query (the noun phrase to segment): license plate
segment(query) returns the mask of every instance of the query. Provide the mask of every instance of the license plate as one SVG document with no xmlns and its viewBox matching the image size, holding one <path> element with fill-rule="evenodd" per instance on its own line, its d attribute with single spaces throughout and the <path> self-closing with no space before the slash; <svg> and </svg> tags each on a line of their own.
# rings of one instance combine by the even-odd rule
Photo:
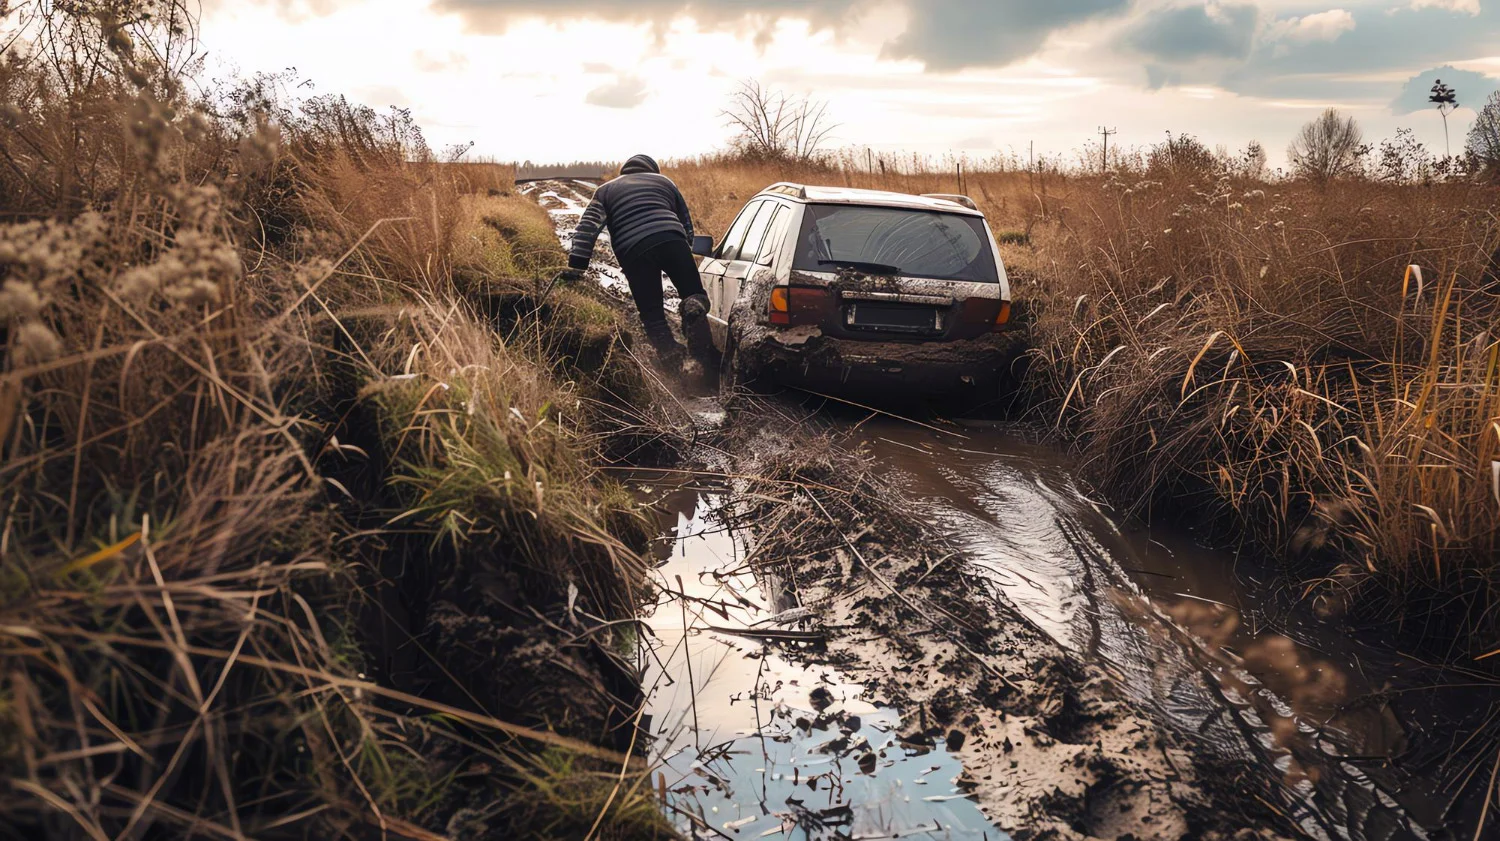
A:
<svg viewBox="0 0 1500 841">
<path fill-rule="evenodd" d="M 942 328 L 942 311 L 933 307 L 865 302 L 858 302 L 847 305 L 847 324 L 854 327 L 911 332 L 940 332 Z"/>
</svg>

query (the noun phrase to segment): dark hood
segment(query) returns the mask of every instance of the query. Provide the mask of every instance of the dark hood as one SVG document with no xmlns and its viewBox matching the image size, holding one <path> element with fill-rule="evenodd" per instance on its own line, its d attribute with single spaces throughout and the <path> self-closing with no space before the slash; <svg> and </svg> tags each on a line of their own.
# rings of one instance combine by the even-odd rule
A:
<svg viewBox="0 0 1500 841">
<path fill-rule="evenodd" d="M 660 173 L 660 167 L 654 159 L 646 155 L 636 155 L 628 160 L 620 170 L 621 175 L 640 173 Z"/>
</svg>

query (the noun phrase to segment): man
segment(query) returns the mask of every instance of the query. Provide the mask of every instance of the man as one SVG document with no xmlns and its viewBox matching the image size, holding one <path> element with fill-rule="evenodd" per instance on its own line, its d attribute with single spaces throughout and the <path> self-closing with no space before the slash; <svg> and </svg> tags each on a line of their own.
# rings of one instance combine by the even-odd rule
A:
<svg viewBox="0 0 1500 841">
<path fill-rule="evenodd" d="M 673 336 L 665 317 L 662 276 L 665 272 L 682 298 L 679 311 L 690 354 L 706 366 L 713 350 L 707 317 L 709 305 L 691 249 L 693 228 L 688 207 L 678 187 L 660 172 L 659 166 L 650 156 L 636 155 L 623 166 L 619 177 L 601 186 L 587 208 L 572 239 L 568 275 L 577 280 L 589 266 L 601 229 L 607 227 L 615 254 L 625 275 L 646 334 L 663 364 L 672 368 L 680 367 L 683 349 Z"/>
</svg>

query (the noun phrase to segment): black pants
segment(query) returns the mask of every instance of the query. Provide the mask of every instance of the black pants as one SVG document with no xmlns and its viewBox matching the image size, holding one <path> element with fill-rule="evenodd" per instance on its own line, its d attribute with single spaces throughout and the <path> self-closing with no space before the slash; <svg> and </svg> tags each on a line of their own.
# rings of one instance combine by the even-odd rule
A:
<svg viewBox="0 0 1500 841">
<path fill-rule="evenodd" d="M 635 305 L 648 332 L 664 329 L 666 324 L 663 295 L 662 274 L 667 274 L 682 299 L 705 293 L 697 267 L 696 259 L 686 241 L 673 240 L 649 248 L 643 252 L 620 258 L 621 268 L 626 276 Z"/>
</svg>

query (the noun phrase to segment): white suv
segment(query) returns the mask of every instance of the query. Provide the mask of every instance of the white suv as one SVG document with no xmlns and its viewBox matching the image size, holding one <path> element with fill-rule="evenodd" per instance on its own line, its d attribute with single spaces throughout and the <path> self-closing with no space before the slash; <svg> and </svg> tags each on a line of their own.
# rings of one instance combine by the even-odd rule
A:
<svg viewBox="0 0 1500 841">
<path fill-rule="evenodd" d="M 724 352 L 726 380 L 731 385 L 755 379 L 791 380 L 838 388 L 863 384 L 879 388 L 900 383 L 904 391 L 941 392 L 993 379 L 1004 343 L 996 336 L 1009 322 L 1011 295 L 999 249 L 982 213 L 964 196 L 926 196 L 778 183 L 751 199 L 716 248 L 709 237 L 697 237 L 693 245 L 710 302 L 709 318 L 716 344 Z"/>
</svg>

